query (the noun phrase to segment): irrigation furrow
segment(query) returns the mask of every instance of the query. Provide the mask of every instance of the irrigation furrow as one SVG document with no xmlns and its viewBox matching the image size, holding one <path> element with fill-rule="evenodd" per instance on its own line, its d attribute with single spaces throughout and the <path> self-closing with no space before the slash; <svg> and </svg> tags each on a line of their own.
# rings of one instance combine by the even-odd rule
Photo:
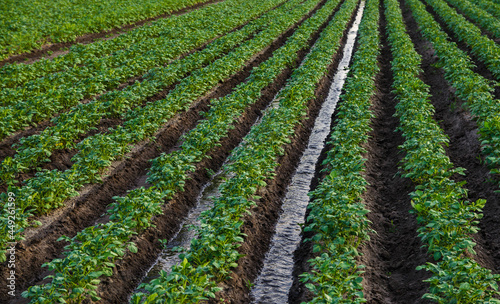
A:
<svg viewBox="0 0 500 304">
<path fill-rule="evenodd" d="M 191 242 L 196 236 L 193 227 L 201 225 L 198 217 L 202 214 L 201 213 L 211 208 L 213 199 L 221 195 L 218 188 L 224 180 L 230 177 L 224 175 L 224 171 L 218 170 L 202 188 L 200 195 L 196 198 L 196 206 L 190 211 L 180 228 L 170 240 L 165 240 L 164 246 L 158 258 L 140 281 L 140 283 L 148 283 L 159 277 L 160 270 L 168 272 L 170 271 L 171 267 L 182 262 L 179 257 L 180 251 L 176 248 L 182 248 L 189 249 Z M 137 289 L 133 292 L 141 292 L 141 289 Z"/>
<path fill-rule="evenodd" d="M 285 195 L 282 206 L 282 211 L 275 228 L 275 233 L 272 239 L 270 249 L 266 254 L 263 267 L 250 294 L 255 303 L 287 303 L 288 295 L 293 282 L 292 272 L 294 267 L 293 254 L 300 241 L 300 226 L 304 221 L 306 208 L 309 202 L 308 193 L 313 179 L 316 174 L 315 170 L 326 138 L 329 133 L 332 116 L 348 72 L 348 68 L 364 6 L 364 1 L 359 7 L 354 21 L 349 31 L 343 51 L 343 56 L 338 66 L 326 99 L 315 121 L 307 147 L 302 156 Z"/>
</svg>

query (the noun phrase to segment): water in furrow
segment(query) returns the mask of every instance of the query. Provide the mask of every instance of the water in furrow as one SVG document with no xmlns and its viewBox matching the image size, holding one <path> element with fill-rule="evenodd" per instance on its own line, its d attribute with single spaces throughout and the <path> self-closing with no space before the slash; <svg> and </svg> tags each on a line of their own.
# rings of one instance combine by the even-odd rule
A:
<svg viewBox="0 0 500 304">
<path fill-rule="evenodd" d="M 282 213 L 279 218 L 269 251 L 266 255 L 263 268 L 251 291 L 251 295 L 255 303 L 287 303 L 289 290 L 293 281 L 292 273 L 294 265 L 293 255 L 301 239 L 301 230 L 299 224 L 304 223 L 305 212 L 309 201 L 308 193 L 315 174 L 315 169 L 320 155 L 325 145 L 325 141 L 329 133 L 333 114 L 348 72 L 348 68 L 364 7 L 363 1 L 359 8 L 352 26 L 351 26 L 343 52 L 343 56 L 331 85 L 328 95 L 317 118 L 306 149 L 289 186 L 282 205 Z"/>
</svg>

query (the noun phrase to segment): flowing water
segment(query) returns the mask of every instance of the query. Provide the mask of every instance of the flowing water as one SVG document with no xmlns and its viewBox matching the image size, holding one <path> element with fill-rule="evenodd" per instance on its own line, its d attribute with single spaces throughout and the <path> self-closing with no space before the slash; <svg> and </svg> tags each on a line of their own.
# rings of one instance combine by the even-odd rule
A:
<svg viewBox="0 0 500 304">
<path fill-rule="evenodd" d="M 174 248 L 179 247 L 189 249 L 192 239 L 196 237 L 195 230 L 191 227 L 200 225 L 199 217 L 202 212 L 210 209 L 213 205 L 214 198 L 219 197 L 221 193 L 217 190 L 228 176 L 222 170 L 213 175 L 211 180 L 205 185 L 197 199 L 197 204 L 195 208 L 191 210 L 186 219 L 179 230 L 171 240 L 169 240 L 159 257 L 147 273 L 141 283 L 148 283 L 159 277 L 160 271 L 163 270 L 169 273 L 174 265 L 179 264 L 181 261 L 179 257 L 180 252 Z M 134 293 L 136 292 L 145 291 L 137 288 Z"/>
<path fill-rule="evenodd" d="M 289 290 L 293 282 L 292 272 L 294 267 L 293 254 L 298 246 L 301 239 L 301 230 L 299 224 L 304 223 L 305 211 L 310 199 L 307 194 L 310 190 L 310 185 L 315 173 L 316 164 L 325 144 L 325 140 L 329 133 L 333 114 L 348 72 L 348 68 L 364 6 L 363 1 L 359 8 L 354 22 L 348 34 L 348 38 L 344 49 L 342 58 L 326 99 L 315 122 L 314 128 L 310 137 L 308 145 L 301 159 L 298 167 L 287 190 L 282 207 L 283 211 L 276 226 L 276 231 L 273 237 L 270 250 L 266 255 L 263 268 L 252 289 L 251 293 L 254 303 L 287 303 Z"/>
</svg>

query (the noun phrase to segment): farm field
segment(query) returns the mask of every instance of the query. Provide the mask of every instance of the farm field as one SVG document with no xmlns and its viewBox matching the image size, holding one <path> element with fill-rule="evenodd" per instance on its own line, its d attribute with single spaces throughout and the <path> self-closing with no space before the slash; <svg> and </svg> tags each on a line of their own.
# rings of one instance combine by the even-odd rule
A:
<svg viewBox="0 0 500 304">
<path fill-rule="evenodd" d="M 500 303 L 500 63 L 499 0 L 253 0 L 191 1 L 171 0 L 125 1 L 115 10 L 116 2 L 60 1 L 60 6 L 41 0 L 37 11 L 9 0 L 0 4 L 0 160 L 0 303 Z M 40 23 L 44 11 L 51 17 Z"/>
</svg>

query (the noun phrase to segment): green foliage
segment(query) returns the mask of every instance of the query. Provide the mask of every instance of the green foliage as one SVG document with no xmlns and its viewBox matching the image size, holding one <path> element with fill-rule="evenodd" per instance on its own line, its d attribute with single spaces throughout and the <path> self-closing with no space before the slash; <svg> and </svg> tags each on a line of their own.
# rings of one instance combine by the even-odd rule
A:
<svg viewBox="0 0 500 304">
<path fill-rule="evenodd" d="M 338 47 L 345 28 L 356 5 L 356 1 L 347 1 L 336 14 L 300 67 L 295 70 L 285 86 L 276 97 L 280 102 L 279 107 L 266 112 L 260 124 L 254 126 L 243 142 L 230 156 L 230 162 L 225 168 L 233 177 L 220 186 L 221 196 L 215 199 L 213 208 L 203 213 L 201 217 L 202 224 L 198 229 L 198 238 L 193 240 L 189 250 L 180 256 L 185 261 L 184 265 L 175 266 L 170 274 L 163 273 L 161 278 L 142 287 L 149 291 L 149 296 L 159 300 L 148 301 L 145 294 L 135 294 L 132 298 L 132 303 L 196 303 L 201 297 L 215 288 L 217 282 L 226 279 L 241 257 L 237 250 L 245 236 L 241 231 L 244 217 L 255 204 L 253 199 L 259 188 L 266 185 L 265 180 L 274 176 L 278 157 L 283 154 L 283 145 L 289 143 L 295 128 L 304 117 L 308 102 L 314 97 L 315 88 L 326 72 Z M 269 75 L 279 75 L 279 70 L 292 63 L 296 53 L 307 45 L 307 41 L 333 11 L 339 1 L 328 1 L 315 15 L 303 23 L 287 41 L 286 45 L 276 51 L 271 58 L 254 70 L 255 75 L 266 75 L 266 70 Z M 211 279 L 200 283 L 197 287 L 189 285 L 190 291 L 199 286 L 198 292 L 189 294 L 189 300 L 185 299 L 186 294 L 177 292 L 186 286 L 186 282 L 197 282 L 209 275 Z M 183 276 L 189 271 L 189 277 Z M 273 78 L 269 77 L 271 83 Z"/>
<path fill-rule="evenodd" d="M 72 299 L 72 294 L 67 291 L 82 288 L 82 300 L 86 296 L 92 296 L 89 289 L 74 284 L 87 282 L 70 270 L 76 265 L 88 265 L 88 269 L 97 272 L 101 271 L 103 275 L 111 275 L 110 270 L 102 269 L 99 265 L 112 266 L 116 259 L 121 259 L 127 250 L 133 254 L 138 249 L 128 241 L 131 236 L 149 227 L 153 216 L 162 213 L 161 205 L 182 189 L 190 171 L 194 170 L 194 164 L 201 161 L 210 150 L 217 146 L 221 139 L 226 136 L 231 126 L 249 105 L 259 98 L 263 89 L 272 83 L 281 72 L 293 62 L 293 56 L 297 56 L 298 51 L 306 47 L 307 38 L 312 34 L 314 27 L 306 27 L 307 32 L 301 31 L 285 48 L 279 49 L 272 58 L 253 70 L 248 82 L 243 83 L 230 95 L 213 101 L 212 106 L 205 115 L 207 119 L 203 121 L 194 129 L 185 135 L 181 149 L 170 154 L 164 154 L 153 160 L 148 180 L 153 186 L 146 189 L 142 187 L 129 192 L 126 197 L 114 197 L 115 201 L 108 212 L 110 216 L 110 223 L 87 228 L 73 239 L 63 238 L 71 243 L 66 248 L 66 259 L 55 260 L 46 265 L 57 271 L 55 276 L 50 277 L 53 281 L 40 287 L 32 286 L 24 295 L 31 298 L 35 304 L 40 296 L 53 301 L 53 290 L 57 290 L 58 297 Z M 206 274 L 207 267 L 217 267 L 218 279 L 229 274 L 229 269 L 236 266 L 235 262 L 240 256 L 234 249 L 238 247 L 237 243 L 243 240 L 239 234 L 241 222 L 237 222 L 232 236 L 218 233 L 201 245 L 224 243 L 226 250 L 222 261 L 219 254 L 214 254 L 213 263 L 202 268 L 182 265 L 180 277 L 187 274 L 197 276 L 180 281 L 178 276 L 173 279 L 183 286 L 165 288 L 168 292 L 167 303 L 185 302 L 190 303 L 212 297 L 217 289 L 210 280 L 214 276 Z M 272 42 L 273 38 L 290 27 L 317 4 L 318 0 L 311 0 L 296 7 L 297 1 L 292 1 L 276 12 L 270 14 L 275 17 L 280 16 L 262 35 L 271 35 L 267 43 Z M 147 303 L 161 299 L 152 294 L 144 299 Z M 93 250 L 88 253 L 88 243 L 92 244 L 97 240 L 100 247 L 89 247 Z M 108 229 L 122 232 L 117 236 L 107 233 Z M 82 251 L 93 257 L 89 262 Z M 118 254 L 108 255 L 115 249 Z M 100 230 L 103 234 L 93 233 Z M 61 263 L 65 266 L 56 268 Z M 158 291 L 163 297 L 163 290 Z M 325 19 L 328 14 L 324 11 Z M 264 43 L 256 37 L 258 42 Z"/>
<path fill-rule="evenodd" d="M 51 43 L 74 41 L 78 36 L 88 33 L 96 33 L 104 30 L 108 30 L 137 21 L 164 14 L 171 13 L 196 4 L 207 2 L 207 0 L 147 0 L 143 1 L 129 0 L 99 1 L 95 0 L 87 1 L 78 0 L 74 1 L 65 0 L 53 1 L 44 0 L 33 3 L 23 1 L 5 0 L 0 5 L 0 60 L 6 58 L 10 55 L 26 52 L 37 49 L 46 44 Z"/>
<path fill-rule="evenodd" d="M 242 38 L 247 37 L 252 33 L 259 31 L 257 35 L 223 57 L 183 79 L 165 98 L 127 112 L 125 124 L 114 129 L 110 129 L 106 134 L 100 133 L 86 138 L 75 146 L 79 151 L 73 158 L 74 165 L 67 171 L 57 173 L 57 179 L 53 179 L 55 173 L 51 171 L 41 171 L 33 178 L 27 180 L 24 186 L 14 188 L 22 194 L 18 204 L 20 211 L 16 214 L 19 219 L 28 219 L 31 215 L 31 211 L 42 214 L 57 208 L 85 184 L 99 182 L 103 171 L 111 165 L 112 161 L 119 159 L 130 150 L 131 145 L 151 137 L 171 118 L 177 113 L 188 108 L 191 103 L 215 87 L 221 81 L 240 70 L 250 58 L 267 46 L 289 26 L 294 20 L 281 19 L 281 23 L 263 30 L 269 20 L 278 17 L 281 10 L 287 10 L 296 5 L 299 0 L 294 0 L 280 9 L 269 13 L 263 17 L 251 22 L 240 30 L 216 40 L 204 50 L 177 62 L 169 68 L 156 68 L 151 71 L 157 81 L 162 80 L 172 83 L 183 75 L 170 79 L 176 75 L 168 73 L 181 69 L 186 74 L 189 70 L 185 64 L 193 64 L 201 59 L 200 66 L 215 58 L 217 52 L 225 51 L 241 42 Z M 130 95 L 118 95 L 118 100 L 109 100 L 100 104 L 95 102 L 78 107 L 76 111 L 59 117 L 56 126 L 48 129 L 40 134 L 21 140 L 19 145 L 24 148 L 15 158 L 7 158 L 0 168 L 0 177 L 13 184 L 12 178 L 27 168 L 36 165 L 45 160 L 53 149 L 71 146 L 80 133 L 87 131 L 72 128 L 75 123 L 89 127 L 98 122 L 100 114 L 116 110 L 116 105 Z M 247 2 L 247 9 L 252 11 L 252 15 L 243 10 L 239 13 L 247 18 L 277 5 L 284 0 L 272 0 L 265 2 L 255 0 L 260 6 Z M 5 248 L 6 239 L 0 238 L 1 249 Z M 19 229 L 25 228 L 27 222 L 20 220 Z M 45 196 L 45 192 L 50 192 L 50 199 Z M 148 92 L 143 99 L 155 92 Z M 82 114 L 91 113 L 86 117 L 93 117 L 88 119 Z M 6 223 L 2 222 L 0 227 L 5 227 Z"/>
<path fill-rule="evenodd" d="M 259 6 L 252 5 L 254 1 L 230 0 L 157 22 L 158 24 L 141 28 L 112 40 L 108 43 L 93 44 L 89 47 L 75 48 L 75 51 L 59 58 L 30 67 L 34 70 L 25 71 L 31 80 L 20 84 L 4 84 L 14 87 L 4 87 L 0 92 L 0 128 L 0 139 L 28 124 L 45 120 L 66 109 L 76 106 L 83 100 L 117 87 L 131 78 L 143 75 L 154 67 L 164 65 L 193 49 L 201 47 L 207 42 L 231 31 L 235 28 L 256 17 L 264 11 L 273 7 L 274 1 L 267 1 Z M 7 80 L 18 78 L 16 69 L 2 68 Z M 156 91 L 160 90 L 159 84 L 156 84 Z M 261 9 L 251 10 L 254 6 Z M 279 0 L 278 4 L 286 0 Z M 94 48 L 100 49 L 97 53 Z"/>
<path fill-rule="evenodd" d="M 468 108 L 478 125 L 482 151 L 485 159 L 485 163 L 491 168 L 491 173 L 496 174 L 500 174 L 500 104 L 499 100 L 495 99 L 493 94 L 494 90 L 490 85 L 490 81 L 481 76 L 473 71 L 475 67 L 468 55 L 457 47 L 455 43 L 451 42 L 447 34 L 441 30 L 440 26 L 426 10 L 423 4 L 417 0 L 408 0 L 407 2 L 411 9 L 412 13 L 420 28 L 423 36 L 430 41 L 439 59 L 436 66 L 443 69 L 447 80 L 456 89 L 454 92 L 456 96 L 467 102 Z M 496 52 L 497 46 L 490 48 L 490 52 Z M 473 27 L 469 26 L 466 28 L 471 29 L 471 33 L 476 33 Z M 498 65 L 498 58 L 494 60 Z M 481 39 L 477 38 L 477 41 L 482 41 Z"/>
<path fill-rule="evenodd" d="M 482 200 L 468 202 L 466 189 L 462 188 L 464 183 L 458 183 L 451 179 L 455 173 L 463 174 L 464 168 L 455 168 L 447 156 L 443 147 L 449 141 L 433 117 L 434 109 L 430 102 L 429 87 L 419 78 L 421 58 L 415 50 L 402 20 L 401 8 L 396 0 L 385 0 L 388 38 L 393 56 L 392 69 L 394 77 L 393 88 L 399 102 L 396 106 L 396 115 L 400 120 L 399 129 L 405 139 L 405 143 L 399 147 L 407 153 L 399 165 L 403 176 L 409 178 L 417 185 L 415 191 L 411 193 L 413 212 L 417 214 L 419 236 L 436 262 L 423 265 L 417 268 L 429 270 L 433 275 L 425 281 L 430 283 L 429 293 L 423 296 L 439 303 L 497 303 L 496 297 L 500 295 L 497 284 L 500 276 L 492 273 L 467 256 L 475 253 L 472 235 L 478 231 L 477 222 L 482 216 L 481 212 L 486 202 Z M 415 15 L 421 14 L 423 6 L 417 7 L 417 1 L 409 0 Z M 423 21 L 417 17 L 417 22 Z"/>
<path fill-rule="evenodd" d="M 371 98 L 375 91 L 375 78 L 379 71 L 377 58 L 380 52 L 380 42 L 378 26 L 379 18 L 379 1 L 369 0 L 366 4 L 358 34 L 358 47 L 353 57 L 353 62 L 340 99 L 335 122 L 329 142 L 332 146 L 324 162 L 327 174 L 315 190 L 309 194 L 313 199 L 309 206 L 309 214 L 304 231 L 313 232 L 313 238 L 306 240 L 313 242 L 313 251 L 319 255 L 309 261 L 312 271 L 300 275 L 301 280 L 315 296 L 309 303 L 366 303 L 362 292 L 361 277 L 363 265 L 358 265 L 356 259 L 360 254 L 357 250 L 362 242 L 369 239 L 369 222 L 366 216 L 368 212 L 361 199 L 367 185 L 362 173 L 365 161 L 361 154 L 367 152 L 361 147 L 368 141 L 368 134 L 371 130 L 370 121 L 374 114 L 370 110 Z"/>
<path fill-rule="evenodd" d="M 497 18 L 500 18 L 500 5 L 492 1 L 488 0 L 470 0 L 471 3 L 473 3 L 490 14 Z"/>
<path fill-rule="evenodd" d="M 472 53 L 482 60 L 497 79 L 500 80 L 500 47 L 494 41 L 483 35 L 481 29 L 474 24 L 470 22 L 453 8 L 451 8 L 444 0 L 425 0 L 438 14 L 446 23 L 451 30 L 457 35 L 458 39 L 466 43 L 471 49 Z M 467 0 L 446 0 L 451 4 L 461 10 L 466 16 L 470 18 L 492 34 L 494 38 L 500 38 L 500 20 L 492 16 L 488 13 L 477 7 L 472 3 Z"/>
</svg>

